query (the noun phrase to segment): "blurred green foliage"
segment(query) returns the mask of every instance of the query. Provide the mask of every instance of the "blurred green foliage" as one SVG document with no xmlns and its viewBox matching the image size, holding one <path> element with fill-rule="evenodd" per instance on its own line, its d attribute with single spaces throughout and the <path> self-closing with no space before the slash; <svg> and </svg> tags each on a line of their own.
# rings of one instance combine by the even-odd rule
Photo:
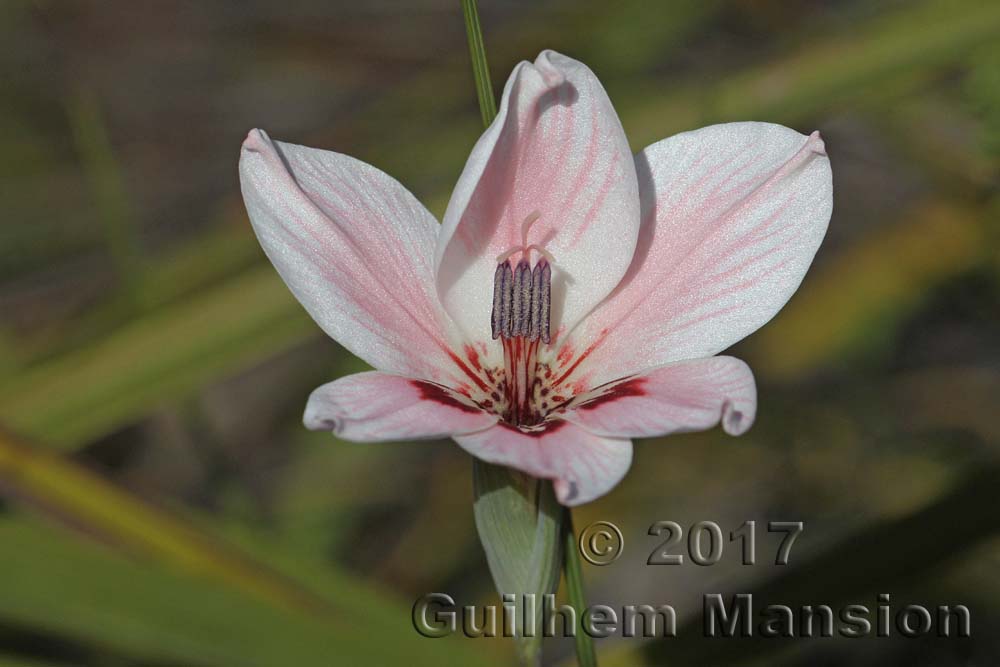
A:
<svg viewBox="0 0 1000 667">
<path fill-rule="evenodd" d="M 0 31 L 7 49 L 0 186 L 7 209 L 0 240 L 0 426 L 0 666 L 163 665 L 493 664 L 512 659 L 507 641 L 422 640 L 409 625 L 409 607 L 420 594 L 443 589 L 470 603 L 491 598 L 491 581 L 472 526 L 470 461 L 449 442 L 360 447 L 302 431 L 298 417 L 312 386 L 362 366 L 320 335 L 260 254 L 242 210 L 235 173 L 237 147 L 249 127 L 265 126 L 278 138 L 350 153 L 400 178 L 439 213 L 480 127 L 459 5 L 307 3 L 277 9 L 265 3 L 135 6 L 87 3 L 5 3 Z M 680 130 L 726 120 L 766 120 L 822 131 L 834 166 L 836 207 L 827 240 L 801 289 L 778 318 L 733 352 L 751 362 L 760 383 L 761 413 L 753 432 L 736 441 L 714 432 L 638 444 L 634 471 L 612 495 L 577 511 L 577 524 L 610 519 L 639 537 L 654 520 L 806 519 L 798 568 L 718 568 L 664 572 L 644 566 L 643 542 L 613 567 L 586 570 L 593 603 L 670 602 L 697 618 L 699 594 L 711 590 L 762 590 L 779 597 L 848 595 L 867 600 L 879 591 L 918 601 L 966 602 L 981 632 L 965 643 L 776 644 L 721 650 L 713 663 L 994 664 L 1000 648 L 988 632 L 1000 619 L 1000 549 L 996 522 L 1000 378 L 1000 258 L 997 253 L 1000 5 L 969 0 L 901 2 L 553 2 L 480 4 L 494 80 L 545 47 L 585 59 L 607 85 L 635 149 Z M 598 644 L 604 664 L 703 664 L 705 646 Z M 553 660 L 570 655 L 570 644 L 550 641 Z"/>
</svg>

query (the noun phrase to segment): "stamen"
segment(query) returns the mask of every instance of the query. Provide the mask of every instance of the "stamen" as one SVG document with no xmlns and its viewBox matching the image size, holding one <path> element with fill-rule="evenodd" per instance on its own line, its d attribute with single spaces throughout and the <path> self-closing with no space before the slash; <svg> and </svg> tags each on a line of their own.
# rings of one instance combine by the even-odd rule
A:
<svg viewBox="0 0 1000 667">
<path fill-rule="evenodd" d="M 497 265 L 494 281 L 493 304 L 491 320 L 492 330 L 492 338 L 495 340 L 503 334 L 509 332 L 509 316 L 512 297 L 512 271 L 510 265 L 506 261 Z"/>
<path fill-rule="evenodd" d="M 532 296 L 531 268 L 527 260 L 521 259 L 514 271 L 512 313 L 512 323 L 510 335 L 513 337 L 526 335 L 530 326 L 530 311 Z"/>
<path fill-rule="evenodd" d="M 526 338 L 531 341 L 537 341 L 539 336 L 541 310 L 540 295 L 540 284 L 541 272 L 537 264 L 531 274 L 531 285 L 530 323 L 526 334 Z"/>
<path fill-rule="evenodd" d="M 533 289 L 533 323 L 534 319 L 534 311 L 537 310 L 537 326 L 532 327 L 533 335 L 546 344 L 550 343 L 550 320 L 551 298 L 551 265 L 544 259 L 537 263 L 532 275 Z"/>
<path fill-rule="evenodd" d="M 506 341 L 519 337 L 536 347 L 539 340 L 549 344 L 550 340 L 551 270 L 555 258 L 539 245 L 527 243 L 528 234 L 532 225 L 540 218 L 540 212 L 534 211 L 523 220 L 521 231 L 522 245 L 511 249 L 497 258 L 497 268 L 495 272 L 491 322 L 493 340 L 502 337 L 505 341 L 505 355 L 509 356 L 515 351 L 507 348 Z M 530 254 L 533 249 L 539 254 L 539 260 L 532 270 L 530 262 Z M 512 268 L 510 259 L 518 253 L 523 253 L 519 262 Z M 505 358 L 505 362 L 513 362 L 513 358 Z"/>
</svg>

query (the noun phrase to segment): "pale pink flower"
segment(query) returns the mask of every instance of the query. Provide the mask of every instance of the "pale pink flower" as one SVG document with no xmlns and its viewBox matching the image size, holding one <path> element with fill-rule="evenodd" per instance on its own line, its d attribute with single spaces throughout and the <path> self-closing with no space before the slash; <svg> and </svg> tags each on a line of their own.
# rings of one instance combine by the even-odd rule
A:
<svg viewBox="0 0 1000 667">
<path fill-rule="evenodd" d="M 832 209 L 832 173 L 818 132 L 807 137 L 780 125 L 753 122 L 716 125 L 656 142 L 633 157 L 617 115 L 598 79 L 584 64 L 547 50 L 532 63 L 519 63 L 506 84 L 497 118 L 475 144 L 440 224 L 402 185 L 378 169 L 342 154 L 273 141 L 262 130 L 251 131 L 242 148 L 240 179 L 250 219 L 264 249 L 287 285 L 325 332 L 376 369 L 323 384 L 308 399 L 304 423 L 355 442 L 450 437 L 475 456 L 554 481 L 559 501 L 570 506 L 587 502 L 609 491 L 625 474 L 632 460 L 632 438 L 706 429 L 720 422 L 730 435 L 745 433 L 755 417 L 756 389 L 750 369 L 740 359 L 715 355 L 769 321 L 797 289 L 825 233 Z"/>
</svg>

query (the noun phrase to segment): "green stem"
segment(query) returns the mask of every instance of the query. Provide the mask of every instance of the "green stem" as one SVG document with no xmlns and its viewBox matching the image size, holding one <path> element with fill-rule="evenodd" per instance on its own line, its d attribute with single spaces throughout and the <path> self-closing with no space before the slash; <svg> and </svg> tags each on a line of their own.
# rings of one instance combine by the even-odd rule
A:
<svg viewBox="0 0 1000 667">
<path fill-rule="evenodd" d="M 483 121 L 484 127 L 488 127 L 497 114 L 496 104 L 488 67 L 482 33 L 479 20 L 476 0 L 461 0 L 469 45 L 470 54 L 478 101 Z"/>
<path fill-rule="evenodd" d="M 573 526 L 571 509 L 567 507 L 564 511 L 564 549 L 566 585 L 570 604 L 576 611 L 577 618 L 581 620 L 587 606 L 586 602 L 579 551 Z M 575 637 L 575 644 L 579 667 L 597 667 L 597 661 L 593 641 L 590 635 L 578 628 Z"/>
</svg>

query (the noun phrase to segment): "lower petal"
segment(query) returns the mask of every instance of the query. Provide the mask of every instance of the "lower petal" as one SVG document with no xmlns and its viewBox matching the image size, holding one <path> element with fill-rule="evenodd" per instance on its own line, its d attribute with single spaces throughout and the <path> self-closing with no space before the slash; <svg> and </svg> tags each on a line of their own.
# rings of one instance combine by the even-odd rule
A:
<svg viewBox="0 0 1000 667">
<path fill-rule="evenodd" d="M 504 424 L 498 424 L 483 431 L 454 437 L 458 444 L 477 457 L 492 463 L 509 466 L 540 478 L 552 479 L 557 496 L 561 503 L 572 506 L 592 501 L 610 491 L 624 476 L 631 464 L 632 446 L 629 439 L 599 436 L 566 421 L 556 421 L 550 423 L 544 431 L 526 433 Z"/>
<path fill-rule="evenodd" d="M 496 421 L 495 416 L 488 414 L 460 395 L 438 384 L 377 372 L 365 372 L 344 377 L 319 387 L 310 394 L 304 417 L 305 426 L 313 430 L 327 430 L 344 439 L 362 442 L 395 440 L 440 438 L 487 428 Z"/>
<path fill-rule="evenodd" d="M 756 388 L 752 373 L 746 363 L 732 357 L 718 356 L 669 364 L 645 374 L 614 382 L 572 399 L 566 419 L 598 435 L 626 437 L 653 437 L 672 433 L 705 430 L 721 422 L 724 430 L 731 435 L 740 435 L 750 428 L 755 418 L 756 406 Z"/>
</svg>

